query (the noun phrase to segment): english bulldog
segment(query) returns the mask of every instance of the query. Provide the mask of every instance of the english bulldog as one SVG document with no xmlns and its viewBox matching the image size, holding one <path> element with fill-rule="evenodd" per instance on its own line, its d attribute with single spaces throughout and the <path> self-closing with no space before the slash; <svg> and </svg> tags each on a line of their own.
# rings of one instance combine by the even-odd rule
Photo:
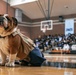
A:
<svg viewBox="0 0 76 75">
<path fill-rule="evenodd" d="M 33 50 L 34 46 L 34 44 L 32 40 L 25 36 L 25 39 L 24 37 L 23 39 L 24 35 L 21 34 L 17 29 L 17 23 L 18 25 L 17 20 L 16 18 L 3 15 L 0 15 L 0 46 L 1 58 L 2 60 L 1 65 L 11 66 L 15 66 L 14 62 L 15 62 L 16 59 L 20 60 L 25 58 L 27 62 L 28 61 L 29 61 L 28 55 L 31 50 Z M 8 55 L 9 60 L 6 64 L 6 59 Z M 27 43 L 24 42 L 25 40 L 26 42 Z"/>
<path fill-rule="evenodd" d="M 2 59 L 0 65 L 11 66 L 15 66 L 15 60 L 21 60 L 25 59 L 25 61 L 29 62 L 34 65 L 41 65 L 46 59 L 42 57 L 41 53 L 37 47 L 36 49 L 36 47 L 32 40 L 26 36 L 21 33 L 18 29 L 18 23 L 16 18 L 7 16 L 8 15 L 0 15 L 0 45 L 1 59 Z M 8 56 L 8 61 L 6 61 L 7 59 Z"/>
</svg>

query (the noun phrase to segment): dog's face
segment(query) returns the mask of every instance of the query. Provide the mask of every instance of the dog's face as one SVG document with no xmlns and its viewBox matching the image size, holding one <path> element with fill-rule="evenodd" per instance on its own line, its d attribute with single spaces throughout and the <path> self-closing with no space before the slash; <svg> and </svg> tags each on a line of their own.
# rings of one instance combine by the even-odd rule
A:
<svg viewBox="0 0 76 75">
<path fill-rule="evenodd" d="M 17 19 L 16 18 L 3 15 L 0 15 L 0 36 L 3 32 L 8 31 L 9 31 L 13 29 L 17 26 Z"/>
</svg>

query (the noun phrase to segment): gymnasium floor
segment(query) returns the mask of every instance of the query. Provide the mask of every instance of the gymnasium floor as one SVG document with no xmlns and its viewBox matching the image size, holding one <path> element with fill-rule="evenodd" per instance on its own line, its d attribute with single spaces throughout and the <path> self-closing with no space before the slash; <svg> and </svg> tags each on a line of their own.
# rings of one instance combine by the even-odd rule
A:
<svg viewBox="0 0 76 75">
<path fill-rule="evenodd" d="M 20 67 L 0 67 L 0 75 L 76 75 L 76 68 L 70 68 L 64 67 L 66 68 L 59 66 L 56 67 L 56 66 L 51 67 L 53 66 L 51 66 L 45 67 L 47 66 L 43 67 L 45 66 L 39 67 L 28 67 L 24 66 L 22 67 L 18 66 Z M 49 61 L 54 62 L 61 62 L 62 60 L 66 62 L 76 63 L 76 56 L 74 55 L 61 55 L 57 54 L 59 55 L 54 54 L 50 55 L 51 54 L 44 54 L 46 59 Z M 67 59 L 64 59 L 65 58 Z"/>
<path fill-rule="evenodd" d="M 76 75 L 76 69 L 63 68 L 61 69 L 62 68 L 50 67 L 17 67 L 13 68 L 9 67 L 0 67 L 0 75 Z"/>
</svg>

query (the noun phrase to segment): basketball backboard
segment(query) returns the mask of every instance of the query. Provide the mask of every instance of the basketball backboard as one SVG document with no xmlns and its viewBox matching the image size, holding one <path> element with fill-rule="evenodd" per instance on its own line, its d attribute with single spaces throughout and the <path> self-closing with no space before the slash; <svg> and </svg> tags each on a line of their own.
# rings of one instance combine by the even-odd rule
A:
<svg viewBox="0 0 76 75">
<path fill-rule="evenodd" d="M 52 30 L 53 28 L 53 21 L 51 20 L 44 20 L 46 21 L 41 21 L 41 28 L 40 26 L 41 31 L 46 32 L 46 30 Z"/>
</svg>

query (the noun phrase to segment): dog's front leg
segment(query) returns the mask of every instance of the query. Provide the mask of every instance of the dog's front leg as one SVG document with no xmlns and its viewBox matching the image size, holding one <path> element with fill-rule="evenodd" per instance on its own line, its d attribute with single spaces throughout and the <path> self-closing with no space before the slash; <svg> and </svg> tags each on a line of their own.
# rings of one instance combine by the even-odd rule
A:
<svg viewBox="0 0 76 75">
<path fill-rule="evenodd" d="M 15 62 L 16 56 L 18 54 L 10 54 L 9 58 L 9 62 L 5 64 L 6 66 L 13 67 L 15 66 Z"/>
<path fill-rule="evenodd" d="M 0 50 L 1 54 L 1 61 L 0 65 L 3 66 L 5 65 L 6 61 L 6 55 L 1 51 Z"/>
</svg>

